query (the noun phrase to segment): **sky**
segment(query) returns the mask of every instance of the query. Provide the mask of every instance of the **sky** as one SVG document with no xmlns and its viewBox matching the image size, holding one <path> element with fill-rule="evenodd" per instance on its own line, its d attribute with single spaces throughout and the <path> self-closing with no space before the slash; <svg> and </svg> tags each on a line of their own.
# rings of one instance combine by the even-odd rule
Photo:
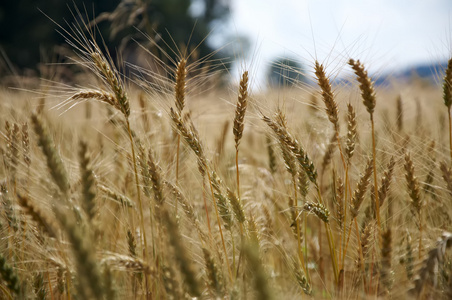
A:
<svg viewBox="0 0 452 300">
<path fill-rule="evenodd" d="M 390 72 L 418 64 L 425 64 L 448 59 L 452 49 L 452 0 L 275 0 L 232 0 L 232 13 L 227 29 L 238 35 L 244 35 L 250 40 L 251 48 L 244 59 L 241 47 L 236 47 L 235 52 L 240 62 L 236 71 L 243 67 L 252 69 L 257 77 L 257 81 L 262 81 L 272 59 L 288 56 L 299 60 L 308 68 L 313 65 L 314 58 L 323 63 L 333 72 L 340 72 L 349 58 L 360 59 L 373 72 Z"/>
</svg>

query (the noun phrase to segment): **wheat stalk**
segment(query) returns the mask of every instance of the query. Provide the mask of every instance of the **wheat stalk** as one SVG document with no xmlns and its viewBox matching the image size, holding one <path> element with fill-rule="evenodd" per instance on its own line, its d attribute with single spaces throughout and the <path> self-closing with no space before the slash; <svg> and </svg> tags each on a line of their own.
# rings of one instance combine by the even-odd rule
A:
<svg viewBox="0 0 452 300">
<path fill-rule="evenodd" d="M 305 172 L 311 182 L 315 185 L 317 192 L 318 196 L 319 204 L 324 205 L 321 194 L 320 188 L 317 182 L 317 171 L 313 163 L 298 142 L 286 129 L 264 115 L 262 118 L 273 131 L 281 143 L 285 143 L 292 152 L 296 158 L 300 166 Z M 329 248 L 334 272 L 335 280 L 338 284 L 338 279 L 339 273 L 336 252 L 334 243 L 334 239 L 332 234 L 331 229 L 328 223 L 324 222 L 327 235 Z"/>
<path fill-rule="evenodd" d="M 127 119 L 130 115 L 130 106 L 129 101 L 127 95 L 125 91 L 124 84 L 120 78 L 118 72 L 100 52 L 100 50 L 91 53 L 91 58 L 97 71 L 99 76 L 104 79 L 107 85 L 112 91 L 115 99 L 115 103 L 114 107 L 118 108 L 124 115 Z"/>
<path fill-rule="evenodd" d="M 448 112 L 449 128 L 449 133 L 450 151 L 451 161 L 452 159 L 452 119 L 451 115 L 452 97 L 452 57 L 448 62 L 447 68 L 445 69 L 445 73 L 443 87 L 443 97 L 444 103 L 447 108 Z"/>
<path fill-rule="evenodd" d="M 249 79 L 248 75 L 248 71 L 246 71 L 242 74 L 239 86 L 239 91 L 238 100 L 236 106 L 235 116 L 233 124 L 233 133 L 235 138 L 236 158 L 237 185 L 237 191 L 239 202 L 240 200 L 240 185 L 239 174 L 238 157 L 239 145 L 243 134 L 244 126 L 244 120 L 247 106 L 248 90 L 248 83 Z"/>
<path fill-rule="evenodd" d="M 94 219 L 96 211 L 95 210 L 95 199 L 96 195 L 94 190 L 96 185 L 93 172 L 90 165 L 90 155 L 89 157 L 87 142 L 81 141 L 79 145 L 79 157 L 81 173 L 82 189 L 83 202 L 82 202 L 85 212 L 88 217 L 89 221 L 91 221 Z"/>
<path fill-rule="evenodd" d="M 373 83 L 364 67 L 359 60 L 357 61 L 350 59 L 349 64 L 355 72 L 357 80 L 360 84 L 359 87 L 361 92 L 361 96 L 364 104 L 370 116 L 371 125 L 372 129 L 372 149 L 374 181 L 374 191 L 376 207 L 376 213 L 378 229 L 378 239 L 381 245 L 381 228 L 380 207 L 378 191 L 377 171 L 376 162 L 376 149 L 375 132 L 374 111 L 376 104 L 376 96 L 374 88 Z"/>
<path fill-rule="evenodd" d="M 186 66 L 187 62 L 186 59 L 181 59 L 178 64 L 176 69 L 175 80 L 174 90 L 175 96 L 175 103 L 178 113 L 181 114 L 185 106 L 186 84 L 187 69 Z M 178 184 L 179 176 L 179 171 L 180 149 L 180 136 L 178 133 L 177 142 L 176 165 L 176 185 Z M 176 215 L 177 213 L 177 202 L 176 203 Z"/>
<path fill-rule="evenodd" d="M 103 285 L 103 281 L 102 281 L 96 260 L 93 254 L 92 244 L 86 234 L 82 233 L 73 220 L 59 208 L 57 207 L 55 211 L 58 220 L 61 224 L 65 231 L 71 244 L 73 252 L 77 262 L 76 266 L 78 274 L 78 278 L 80 286 L 78 290 L 82 295 L 83 297 L 88 298 L 93 297 L 97 299 L 102 299 L 104 294 Z"/>
</svg>

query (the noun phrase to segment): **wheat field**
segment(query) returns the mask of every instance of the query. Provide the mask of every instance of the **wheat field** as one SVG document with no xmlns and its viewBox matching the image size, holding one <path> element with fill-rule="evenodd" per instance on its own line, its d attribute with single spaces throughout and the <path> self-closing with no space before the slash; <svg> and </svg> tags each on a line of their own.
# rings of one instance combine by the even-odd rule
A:
<svg viewBox="0 0 452 300">
<path fill-rule="evenodd" d="M 71 61 L 80 71 L 74 81 L 65 84 L 57 78 L 33 78 L 31 88 L 12 89 L 5 86 L 0 90 L 1 155 L 0 292 L 2 299 L 384 299 L 450 299 L 452 295 L 452 267 L 449 249 L 452 243 L 451 213 L 452 181 L 452 131 L 450 113 L 452 102 L 452 60 L 446 70 L 438 70 L 437 85 L 414 80 L 408 83 L 392 82 L 387 86 L 376 86 L 359 57 L 343 61 L 340 70 L 343 82 L 333 83 L 322 62 L 312 61 L 308 74 L 317 84 L 296 83 L 294 87 L 262 92 L 252 90 L 253 71 L 243 69 L 238 83 L 223 87 L 216 73 L 203 70 L 209 61 L 181 51 L 178 60 L 165 62 L 150 54 L 157 68 L 135 68 L 135 76 L 124 76 L 120 68 L 80 25 L 65 33 L 76 54 Z"/>
</svg>

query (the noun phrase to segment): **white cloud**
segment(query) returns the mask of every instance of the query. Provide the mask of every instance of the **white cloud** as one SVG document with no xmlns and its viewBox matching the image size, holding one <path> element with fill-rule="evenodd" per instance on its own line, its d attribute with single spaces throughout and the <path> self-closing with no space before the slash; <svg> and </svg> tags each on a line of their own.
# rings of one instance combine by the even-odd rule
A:
<svg viewBox="0 0 452 300">
<path fill-rule="evenodd" d="M 395 68 L 412 64 L 432 61 L 439 56 L 446 57 L 452 48 L 449 44 L 452 40 L 451 18 L 452 1 L 444 0 L 327 0 L 282 0 L 278 1 L 262 0 L 233 0 L 233 11 L 232 20 L 235 30 L 250 37 L 251 43 L 259 46 L 258 52 L 261 59 L 261 68 L 265 68 L 265 61 L 285 53 L 291 53 L 305 59 L 308 64 L 312 64 L 312 56 L 317 55 L 318 59 L 323 60 L 328 58 L 332 60 L 351 56 L 368 61 L 375 68 Z"/>
</svg>

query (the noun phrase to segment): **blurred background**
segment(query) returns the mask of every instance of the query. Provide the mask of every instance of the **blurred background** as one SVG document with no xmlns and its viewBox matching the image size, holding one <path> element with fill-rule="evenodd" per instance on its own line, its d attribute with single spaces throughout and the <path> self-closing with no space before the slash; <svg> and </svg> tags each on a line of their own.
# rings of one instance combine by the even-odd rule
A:
<svg viewBox="0 0 452 300">
<path fill-rule="evenodd" d="M 0 2 L 0 76 L 20 75 L 25 76 L 42 76 L 46 65 L 61 61 L 69 50 L 56 23 L 67 29 L 76 21 L 90 22 L 95 21 L 109 51 L 115 59 L 120 52 L 122 58 L 136 60 L 137 42 L 143 45 L 158 57 L 169 63 L 177 56 L 177 49 L 197 47 L 197 56 L 201 58 L 215 51 L 214 59 L 220 59 L 222 63 L 235 77 L 245 68 L 252 71 L 255 87 L 262 89 L 270 85 L 290 85 L 292 79 L 308 81 L 314 58 L 324 63 L 331 75 L 338 77 L 348 58 L 353 57 L 362 60 L 379 79 L 384 81 L 387 76 L 410 77 L 415 72 L 418 76 L 435 79 L 440 68 L 451 55 L 451 22 L 452 0 L 401 0 L 397 1 L 385 0 L 281 0 L 277 1 L 261 0 L 96 0 L 73 1 L 51 0 L 41 1 L 17 0 Z M 82 11 L 83 17 L 79 16 L 74 7 Z M 144 35 L 149 36 L 155 43 L 150 42 Z M 290 72 L 280 66 L 289 66 Z"/>
</svg>

